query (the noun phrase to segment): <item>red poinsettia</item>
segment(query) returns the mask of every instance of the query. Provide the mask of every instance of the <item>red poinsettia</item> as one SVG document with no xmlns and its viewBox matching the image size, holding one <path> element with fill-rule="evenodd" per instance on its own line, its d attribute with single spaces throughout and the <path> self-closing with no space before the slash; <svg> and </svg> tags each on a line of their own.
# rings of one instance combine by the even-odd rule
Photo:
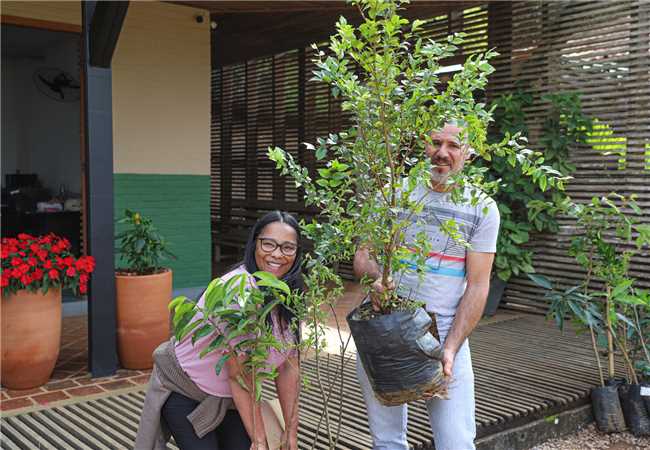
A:
<svg viewBox="0 0 650 450">
<path fill-rule="evenodd" d="M 40 289 L 45 293 L 51 287 L 71 288 L 76 294 L 87 294 L 89 277 L 95 266 L 94 258 L 90 256 L 83 256 L 77 259 L 70 252 L 70 244 L 68 240 L 52 234 L 37 237 L 22 233 L 15 238 L 2 238 L 1 242 L 0 253 L 2 271 L 0 282 L 3 296 L 25 289 L 33 292 Z"/>
</svg>

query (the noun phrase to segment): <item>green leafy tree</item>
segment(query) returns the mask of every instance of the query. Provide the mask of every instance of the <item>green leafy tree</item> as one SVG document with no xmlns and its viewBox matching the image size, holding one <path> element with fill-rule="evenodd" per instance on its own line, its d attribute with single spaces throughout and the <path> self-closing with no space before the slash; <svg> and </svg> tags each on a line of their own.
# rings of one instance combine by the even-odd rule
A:
<svg viewBox="0 0 650 450">
<path fill-rule="evenodd" d="M 543 165 L 540 155 L 524 148 L 515 136 L 508 136 L 498 143 L 488 144 L 486 130 L 492 116 L 484 104 L 475 100 L 476 94 L 485 88 L 488 76 L 494 70 L 489 61 L 496 53 L 492 51 L 468 57 L 461 69 L 444 87 L 437 76 L 443 60 L 454 55 L 463 40 L 462 35 L 453 35 L 440 42 L 418 36 L 418 32 L 426 22 L 419 20 L 411 22 L 397 14 L 404 1 L 365 0 L 351 2 L 357 6 L 364 21 L 356 28 L 342 18 L 337 22 L 337 34 L 331 37 L 327 51 L 316 48 L 314 79 L 330 84 L 333 95 L 342 97 L 342 110 L 352 113 L 353 125 L 348 130 L 317 140 L 317 145 L 306 144 L 323 164 L 315 179 L 286 152 L 278 148 L 269 148 L 269 156 L 283 173 L 293 176 L 297 186 L 304 189 L 306 204 L 320 207 L 321 215 L 304 230 L 320 249 L 318 264 L 330 264 L 351 259 L 358 244 L 364 244 L 383 269 L 382 282 L 387 286 L 391 277 L 409 270 L 421 272 L 431 247 L 424 234 L 417 235 L 414 254 L 404 246 L 404 232 L 416 213 L 423 211 L 422 199 L 412 199 L 416 186 L 429 185 L 432 163 L 423 153 L 431 132 L 454 120 L 464 123 L 463 140 L 488 162 L 494 155 L 503 156 L 511 166 L 519 164 L 524 174 L 542 180 L 550 186 L 562 186 L 564 180 L 551 168 Z M 485 181 L 483 168 L 471 167 L 451 180 L 452 196 L 456 201 L 478 202 L 483 191 L 493 191 L 497 184 Z M 382 301 L 384 313 L 404 307 L 409 304 L 396 297 L 393 291 L 387 290 Z M 458 225 L 452 220 L 441 222 L 441 228 L 454 239 L 459 240 Z M 465 186 L 470 187 L 471 198 L 463 199 Z M 417 261 L 414 270 L 409 259 Z"/>
<path fill-rule="evenodd" d="M 499 182 L 499 188 L 494 197 L 502 217 L 495 261 L 495 272 L 500 279 L 507 282 L 512 276 L 534 272 L 532 264 L 532 251 L 526 246 L 534 233 L 556 232 L 558 228 L 556 217 L 559 212 L 564 211 L 569 207 L 570 199 L 565 192 L 562 185 L 550 186 L 546 177 L 536 174 L 529 176 L 522 165 L 513 163 L 513 155 L 502 156 L 496 155 L 489 161 L 478 159 L 475 164 L 486 169 L 485 176 L 487 180 Z M 540 141 L 542 150 L 534 155 L 540 163 L 552 167 L 554 176 L 569 178 L 574 168 L 568 163 L 570 147 L 584 142 L 592 125 L 590 119 L 583 114 L 579 94 L 562 92 L 548 95 L 541 98 L 551 105 L 545 120 Z M 500 140 L 507 136 L 518 135 L 529 136 L 525 109 L 533 105 L 533 96 L 519 88 L 513 92 L 502 95 L 493 102 L 496 134 L 495 139 Z"/>
</svg>

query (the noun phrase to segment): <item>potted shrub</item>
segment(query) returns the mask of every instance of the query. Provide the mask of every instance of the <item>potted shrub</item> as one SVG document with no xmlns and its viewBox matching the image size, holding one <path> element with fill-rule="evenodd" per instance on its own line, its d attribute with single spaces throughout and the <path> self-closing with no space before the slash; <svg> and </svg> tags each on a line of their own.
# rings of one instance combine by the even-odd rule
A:
<svg viewBox="0 0 650 450">
<path fill-rule="evenodd" d="M 70 242 L 53 234 L 37 237 L 19 233 L 18 238 L 2 238 L 1 258 L 2 270 L 1 280 L 2 294 L 2 328 L 0 345 L 2 353 L 1 381 L 3 386 L 13 389 L 27 389 L 39 386 L 47 382 L 55 366 L 59 351 L 61 328 L 61 288 L 69 288 L 78 294 L 86 294 L 88 287 L 89 276 L 94 269 L 95 262 L 91 256 L 75 257 L 70 250 Z"/>
<path fill-rule="evenodd" d="M 533 233 L 557 232 L 558 228 L 556 217 L 557 212 L 566 208 L 571 200 L 562 189 L 549 189 L 545 180 L 535 179 L 525 175 L 525 171 L 519 163 L 513 167 L 504 156 L 495 155 L 489 161 L 479 158 L 474 164 L 486 168 L 486 179 L 500 182 L 501 186 L 493 197 L 499 208 L 501 219 L 494 269 L 485 314 L 492 315 L 496 312 L 510 277 L 535 272 L 532 263 L 532 250 L 526 247 Z M 558 176 L 568 177 L 574 168 L 567 163 L 569 147 L 578 143 L 584 143 L 592 126 L 591 120 L 583 114 L 579 93 L 560 92 L 543 96 L 542 100 L 550 105 L 540 137 L 545 162 L 556 170 Z M 517 133 L 528 136 L 525 108 L 533 104 L 532 96 L 520 88 L 514 92 L 499 97 L 493 102 L 497 140 Z"/>
<path fill-rule="evenodd" d="M 127 227 L 115 237 L 119 242 L 118 252 L 125 265 L 116 270 L 117 324 L 118 355 L 122 366 L 129 369 L 145 369 L 153 367 L 152 352 L 161 343 L 170 337 L 169 313 L 167 307 L 172 295 L 172 271 L 162 266 L 162 260 L 174 256 L 168 251 L 166 242 L 153 225 L 151 220 L 136 212 L 127 209 L 119 223 Z"/>
<path fill-rule="evenodd" d="M 562 184 L 551 169 L 542 167 L 538 154 L 524 149 L 509 136 L 501 142 L 490 145 L 486 142 L 486 128 L 491 116 L 484 105 L 475 101 L 474 94 L 484 88 L 493 69 L 488 61 L 495 52 L 471 56 L 443 90 L 437 76 L 442 60 L 452 56 L 462 40 L 461 35 L 450 36 L 444 43 L 418 37 L 417 32 L 424 22 L 417 20 L 411 23 L 397 14 L 400 2 L 359 1 L 358 7 L 364 21 L 356 28 L 341 18 L 337 24 L 338 34 L 331 37 L 328 52 L 317 50 L 315 78 L 331 85 L 333 96 L 342 96 L 342 109 L 351 113 L 353 125 L 350 129 L 318 139 L 317 145 L 308 144 L 320 166 L 315 179 L 308 169 L 300 166 L 289 153 L 277 148 L 269 148 L 269 155 L 283 174 L 291 174 L 299 188 L 304 189 L 306 203 L 322 209 L 317 221 L 304 225 L 305 235 L 315 243 L 315 258 L 309 272 L 317 274 L 325 264 L 332 268 L 338 262 L 352 259 L 358 244 L 364 245 L 383 268 L 380 280 L 385 287 L 408 271 L 422 274 L 431 246 L 423 234 L 416 236 L 414 249 L 406 249 L 404 231 L 412 215 L 422 211 L 423 205 L 411 196 L 417 187 L 430 183 L 433 164 L 425 155 L 425 145 L 431 142 L 430 133 L 453 119 L 465 123 L 463 136 L 475 151 L 488 160 L 491 154 L 505 156 L 512 165 L 520 163 L 527 174 L 554 186 Z M 378 399 L 387 405 L 396 405 L 420 398 L 425 393 L 443 396 L 446 390 L 439 358 L 440 345 L 428 331 L 431 320 L 423 309 L 407 295 L 398 296 L 393 290 L 386 290 L 381 302 L 381 311 L 375 312 L 366 304 L 356 309 L 347 317 L 359 354 Z M 493 189 L 498 183 L 483 182 L 482 171 L 471 167 L 454 178 L 451 196 L 456 202 L 477 201 L 483 191 Z M 440 225 L 450 239 L 461 245 L 468 245 L 460 239 L 456 221 L 443 219 Z M 403 363 L 406 357 L 423 369 L 416 374 Z M 312 286 L 328 287 L 314 276 Z M 380 343 L 373 333 L 380 329 L 384 333 Z M 462 197 L 465 186 L 471 191 L 471 199 Z"/>
<path fill-rule="evenodd" d="M 636 280 L 629 278 L 618 285 L 617 294 L 614 298 L 617 305 L 616 339 L 621 352 L 624 356 L 630 382 L 622 384 L 619 388 L 619 397 L 628 429 L 636 436 L 650 436 L 650 372 L 650 352 L 646 341 L 650 330 L 650 293 L 634 287 Z"/>
<path fill-rule="evenodd" d="M 562 329 L 565 317 L 572 317 L 578 327 L 589 330 L 599 373 L 600 386 L 592 389 L 592 406 L 599 429 L 604 432 L 624 431 L 626 423 L 635 435 L 650 434 L 650 419 L 647 415 L 641 394 L 640 378 L 650 360 L 644 332 L 650 312 L 650 300 L 645 292 L 634 288 L 634 280 L 629 273 L 629 262 L 631 257 L 642 248 L 650 243 L 650 227 L 640 224 L 636 215 L 643 214 L 634 199 L 612 193 L 602 198 L 594 197 L 587 205 L 573 205 L 571 213 L 577 220 L 578 235 L 572 240 L 569 252 L 586 271 L 585 281 L 562 292 L 554 289 L 550 281 L 543 276 L 528 274 L 535 283 L 548 290 L 547 296 L 551 301 L 549 313 Z M 616 352 L 623 357 L 629 382 L 616 378 L 615 358 Z M 603 371 L 600 355 L 600 347 L 604 348 L 607 360 L 607 371 Z M 603 284 L 601 288 L 591 283 L 595 278 Z"/>
</svg>

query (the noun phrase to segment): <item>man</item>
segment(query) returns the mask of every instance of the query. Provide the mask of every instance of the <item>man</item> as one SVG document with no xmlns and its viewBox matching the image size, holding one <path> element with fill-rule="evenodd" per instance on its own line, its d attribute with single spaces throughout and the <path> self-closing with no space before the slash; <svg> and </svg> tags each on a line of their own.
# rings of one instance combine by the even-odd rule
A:
<svg viewBox="0 0 650 450">
<path fill-rule="evenodd" d="M 421 229 L 417 222 L 426 223 L 424 229 L 432 246 L 423 280 L 414 272 L 402 275 L 396 288 L 398 295 L 425 302 L 427 311 L 435 318 L 443 349 L 442 360 L 444 374 L 451 379 L 448 400 L 428 399 L 427 404 L 436 450 L 473 450 L 476 431 L 475 422 L 474 378 L 467 338 L 480 320 L 486 302 L 499 225 L 499 214 L 496 204 L 484 194 L 478 204 L 473 206 L 468 202 L 456 204 L 451 200 L 449 180 L 450 175 L 461 171 L 471 151 L 468 144 L 461 141 L 461 128 L 448 122 L 441 130 L 431 133 L 432 143 L 427 145 L 425 150 L 434 165 L 430 186 L 418 186 L 412 194 L 414 199 L 425 197 L 423 210 L 405 232 L 407 246 Z M 407 420 L 407 405 L 388 407 L 381 405 L 375 397 L 363 367 L 358 360 L 357 371 L 368 411 L 369 422 L 375 450 L 389 450 L 408 449 L 406 438 Z M 367 276 L 376 279 L 372 286 L 375 294 L 370 297 L 377 308 L 380 294 L 383 290 L 380 267 L 369 255 L 368 250 L 362 247 L 355 253 L 354 268 L 357 277 Z M 449 219 L 455 220 L 463 239 L 472 246 L 468 248 L 440 231 L 440 224 Z M 466 188 L 466 198 L 471 195 Z"/>
</svg>

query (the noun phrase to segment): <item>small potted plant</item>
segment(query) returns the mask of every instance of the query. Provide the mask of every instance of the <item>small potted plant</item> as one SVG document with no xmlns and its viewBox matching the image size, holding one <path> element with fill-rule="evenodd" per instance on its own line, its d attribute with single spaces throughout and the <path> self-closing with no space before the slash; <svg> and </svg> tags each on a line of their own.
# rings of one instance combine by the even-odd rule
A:
<svg viewBox="0 0 650 450">
<path fill-rule="evenodd" d="M 643 404 L 639 379 L 646 362 L 650 362 L 644 333 L 647 318 L 650 313 L 650 299 L 645 292 L 634 288 L 634 278 L 629 275 L 629 263 L 632 256 L 650 243 L 650 227 L 639 223 L 638 215 L 643 214 L 633 196 L 628 198 L 615 193 L 600 198 L 595 197 L 586 205 L 573 205 L 570 211 L 577 220 L 578 235 L 572 239 L 569 252 L 586 271 L 586 277 L 581 284 L 562 291 L 554 289 L 550 280 L 543 276 L 530 274 L 530 278 L 538 285 L 548 290 L 546 297 L 551 301 L 549 313 L 562 329 L 565 317 L 571 317 L 578 327 L 589 331 L 599 374 L 600 386 L 593 388 L 591 394 L 593 412 L 599 429 L 604 432 L 624 431 L 626 425 L 636 435 L 650 434 L 650 420 Z M 616 377 L 615 356 L 618 352 L 623 358 L 630 383 Z M 606 371 L 602 366 L 600 352 L 602 346 L 606 351 Z M 593 280 L 602 281 L 602 288 L 591 284 Z M 634 213 L 624 213 L 629 209 Z M 634 360 L 642 364 L 635 365 Z"/>
<path fill-rule="evenodd" d="M 53 234 L 37 237 L 21 233 L 16 238 L 2 238 L 1 258 L 2 316 L 0 345 L 2 353 L 1 377 L 3 386 L 13 389 L 27 389 L 39 386 L 47 382 L 54 368 L 59 352 L 61 329 L 61 288 L 70 288 L 77 294 L 86 294 L 90 275 L 95 267 L 94 257 L 89 256 L 75 257 L 71 252 L 70 242 Z"/>
<path fill-rule="evenodd" d="M 170 332 L 169 314 L 167 306 L 172 296 L 172 271 L 162 266 L 163 259 L 175 257 L 167 249 L 168 245 L 153 225 L 151 220 L 136 212 L 126 209 L 123 218 L 117 222 L 127 227 L 115 237 L 119 242 L 118 252 L 125 265 L 116 269 L 117 323 L 118 353 L 122 367 L 130 369 L 145 369 L 153 367 L 152 352 L 161 343 L 169 338 Z"/>
</svg>

